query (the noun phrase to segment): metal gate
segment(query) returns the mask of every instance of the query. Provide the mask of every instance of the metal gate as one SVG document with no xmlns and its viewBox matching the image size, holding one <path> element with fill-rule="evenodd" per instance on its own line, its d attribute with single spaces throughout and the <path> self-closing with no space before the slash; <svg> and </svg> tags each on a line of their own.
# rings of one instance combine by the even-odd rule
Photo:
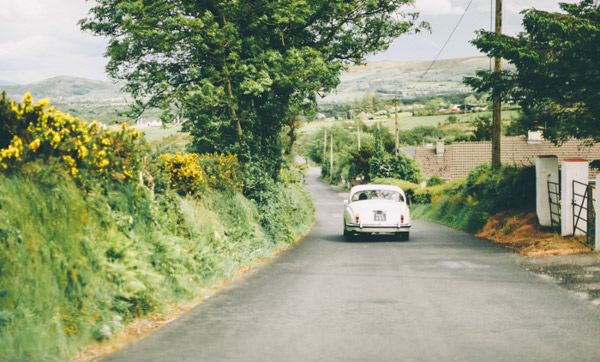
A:
<svg viewBox="0 0 600 362">
<path fill-rule="evenodd" d="M 586 240 L 588 244 L 595 234 L 595 211 L 594 206 L 595 202 L 594 197 L 594 186 L 582 183 L 577 181 L 573 181 L 573 197 L 572 201 L 573 215 L 573 228 L 575 233 L 578 230 L 586 234 Z"/>
<path fill-rule="evenodd" d="M 547 181 L 548 188 L 548 192 L 550 211 L 551 227 L 555 229 L 560 232 L 561 222 L 561 200 L 560 187 L 559 183 L 556 183 L 551 181 Z"/>
</svg>

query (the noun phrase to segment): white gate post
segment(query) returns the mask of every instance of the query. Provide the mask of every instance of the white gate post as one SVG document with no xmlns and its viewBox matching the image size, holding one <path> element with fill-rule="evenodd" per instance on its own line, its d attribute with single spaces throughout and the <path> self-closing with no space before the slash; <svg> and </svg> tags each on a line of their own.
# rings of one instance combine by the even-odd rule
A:
<svg viewBox="0 0 600 362">
<path fill-rule="evenodd" d="M 558 184 L 559 180 L 558 165 L 558 157 L 551 155 L 547 155 L 543 156 L 537 156 L 535 165 L 536 177 L 536 209 L 538 220 L 541 226 L 552 226 L 551 209 L 549 198 L 552 197 L 554 202 L 558 204 L 557 195 L 549 195 L 548 181 Z M 559 192 L 559 190 L 551 190 L 554 191 Z"/>
<path fill-rule="evenodd" d="M 596 203 L 595 208 L 596 212 L 595 219 L 595 225 L 596 229 L 595 234 L 595 249 L 596 251 L 600 250 L 600 230 L 597 229 L 600 227 L 600 173 L 598 173 L 596 177 L 596 182 L 595 197 Z"/>
<path fill-rule="evenodd" d="M 574 192 L 581 195 L 585 192 L 582 185 L 573 190 L 573 181 L 577 181 L 586 185 L 588 184 L 588 162 L 584 159 L 564 159 L 562 162 L 561 185 L 561 236 L 574 235 L 582 235 L 586 234 L 579 230 L 574 230 L 573 217 L 573 200 L 580 206 L 585 202 L 581 196 L 574 196 Z M 588 226 L 584 221 L 580 221 L 579 227 L 584 229 Z M 579 208 L 575 208 L 575 213 L 579 213 Z"/>
</svg>

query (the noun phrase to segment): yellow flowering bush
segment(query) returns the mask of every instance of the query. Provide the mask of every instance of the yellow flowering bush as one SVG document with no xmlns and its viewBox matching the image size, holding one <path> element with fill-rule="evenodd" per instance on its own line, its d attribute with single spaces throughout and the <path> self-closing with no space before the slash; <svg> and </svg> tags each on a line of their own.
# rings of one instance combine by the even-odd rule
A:
<svg viewBox="0 0 600 362">
<path fill-rule="evenodd" d="M 162 162 L 162 166 L 168 173 L 172 187 L 182 194 L 194 194 L 201 193 L 207 186 L 207 182 L 199 162 L 199 156 L 195 154 L 182 153 L 178 152 L 174 154 L 164 154 L 159 157 Z"/>
<path fill-rule="evenodd" d="M 213 189 L 228 192 L 237 191 L 241 190 L 242 184 L 241 180 L 242 174 L 240 166 L 236 155 L 226 154 L 206 154 L 200 155 L 192 153 L 178 153 L 172 154 L 164 154 L 160 156 L 162 167 L 168 173 L 172 187 L 182 194 L 199 194 L 208 189 Z"/>
<path fill-rule="evenodd" d="M 242 174 L 240 165 L 238 161 L 237 155 L 225 154 L 219 154 L 215 152 L 214 154 L 204 154 L 200 156 L 201 164 L 207 178 L 208 186 L 213 189 L 229 192 L 232 191 L 241 191 L 243 185 L 242 180 Z"/>
<path fill-rule="evenodd" d="M 95 121 L 88 123 L 48 106 L 50 100 L 44 99 L 34 104 L 31 96 L 28 92 L 21 103 L 7 100 L 4 92 L 0 98 L 0 168 L 4 170 L 17 169 L 25 163 L 40 159 L 47 160 L 52 158 L 59 161 L 70 174 L 78 180 L 81 185 L 92 179 L 100 179 L 106 181 L 130 181 L 135 179 L 141 167 L 142 148 L 140 144 L 141 135 L 138 131 L 129 129 L 124 123 L 118 131 L 104 129 Z"/>
</svg>

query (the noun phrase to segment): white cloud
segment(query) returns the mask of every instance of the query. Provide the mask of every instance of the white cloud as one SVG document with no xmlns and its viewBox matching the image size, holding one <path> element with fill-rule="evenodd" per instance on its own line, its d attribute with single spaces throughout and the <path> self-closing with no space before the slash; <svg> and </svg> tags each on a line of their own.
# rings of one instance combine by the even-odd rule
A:
<svg viewBox="0 0 600 362">
<path fill-rule="evenodd" d="M 465 1 L 437 0 L 416 0 L 415 5 L 416 9 L 423 15 L 449 15 L 462 14 L 464 11 L 464 7 L 456 4 L 464 5 Z"/>
<path fill-rule="evenodd" d="M 13 41 L 2 43 L 0 45 L 0 62 L 11 62 L 11 61 L 25 58 L 34 57 L 40 59 L 44 57 L 56 55 L 56 52 L 60 50 L 61 46 L 56 40 L 50 37 L 42 35 L 34 35 L 19 41 Z"/>
<path fill-rule="evenodd" d="M 3 2 L 2 6 L 0 6 L 0 20 L 5 21 L 27 21 L 43 19 L 47 12 L 47 8 L 43 1 L 37 0 L 8 0 Z"/>
<path fill-rule="evenodd" d="M 77 24 L 78 20 L 86 16 L 91 4 L 83 0 L 1 0 L 0 13 L 0 79 L 10 81 L 24 83 L 37 81 L 62 74 L 99 79 L 105 79 L 104 68 L 107 60 L 102 57 L 106 47 L 106 40 L 81 31 Z"/>
</svg>

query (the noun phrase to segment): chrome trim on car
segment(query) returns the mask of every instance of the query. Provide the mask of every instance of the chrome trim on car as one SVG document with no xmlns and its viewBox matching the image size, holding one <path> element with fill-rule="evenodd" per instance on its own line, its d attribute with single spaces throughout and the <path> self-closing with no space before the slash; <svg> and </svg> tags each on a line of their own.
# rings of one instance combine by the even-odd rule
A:
<svg viewBox="0 0 600 362">
<path fill-rule="evenodd" d="M 345 223 L 346 227 L 364 229 L 409 229 L 413 226 L 411 224 L 381 225 L 374 225 L 358 223 Z"/>
</svg>

